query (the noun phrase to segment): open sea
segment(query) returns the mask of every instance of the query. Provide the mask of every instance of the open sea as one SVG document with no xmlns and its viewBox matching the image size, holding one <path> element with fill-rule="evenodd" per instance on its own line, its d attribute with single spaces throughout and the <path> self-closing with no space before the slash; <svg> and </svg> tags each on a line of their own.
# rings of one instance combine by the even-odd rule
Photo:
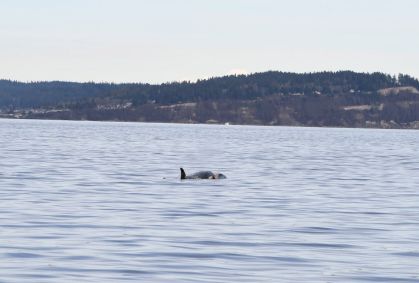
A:
<svg viewBox="0 0 419 283">
<path fill-rule="evenodd" d="M 70 121 L 14 120 L 1 119 L 0 124 L 0 282 L 273 282 L 419 282 L 419 130 L 397 130 L 199 125 Z M 201 170 L 220 171 L 228 177 L 224 180 L 179 180 L 181 166 L 189 173 Z"/>
</svg>

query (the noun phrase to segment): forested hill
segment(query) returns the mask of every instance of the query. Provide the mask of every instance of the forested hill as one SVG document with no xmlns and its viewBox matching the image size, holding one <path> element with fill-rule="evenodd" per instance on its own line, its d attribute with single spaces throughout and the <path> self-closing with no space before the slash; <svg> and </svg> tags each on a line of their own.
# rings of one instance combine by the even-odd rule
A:
<svg viewBox="0 0 419 283">
<path fill-rule="evenodd" d="M 2 117 L 72 119 L 142 121 L 209 123 L 207 122 L 250 124 L 343 126 L 378 126 L 383 125 L 412 127 L 419 119 L 418 97 L 419 81 L 408 75 L 391 76 L 383 73 L 358 73 L 350 71 L 307 73 L 303 74 L 271 71 L 246 75 L 218 77 L 194 82 L 176 82 L 157 85 L 132 83 L 128 84 L 53 82 L 38 82 L 24 83 L 0 79 L 0 113 Z"/>
<path fill-rule="evenodd" d="M 176 82 L 157 85 L 143 84 L 77 83 L 69 82 L 36 82 L 24 83 L 6 80 L 0 80 L 0 108 L 10 107 L 19 108 L 50 106 L 72 102 L 80 102 L 103 97 L 132 100 L 135 104 L 142 104 L 151 101 L 163 104 L 169 104 L 183 102 L 195 102 L 205 100 L 236 99 L 245 100 L 259 98 L 275 94 L 294 94 L 298 93 L 308 95 L 320 93 L 327 95 L 336 95 L 352 91 L 371 92 L 386 88 L 402 86 L 412 86 L 419 89 L 419 81 L 407 75 L 400 75 L 396 78 L 382 73 L 357 73 L 348 71 L 330 72 L 308 73 L 303 74 L 280 72 L 266 72 L 249 75 L 229 76 L 200 80 L 194 83 L 186 82 Z"/>
</svg>

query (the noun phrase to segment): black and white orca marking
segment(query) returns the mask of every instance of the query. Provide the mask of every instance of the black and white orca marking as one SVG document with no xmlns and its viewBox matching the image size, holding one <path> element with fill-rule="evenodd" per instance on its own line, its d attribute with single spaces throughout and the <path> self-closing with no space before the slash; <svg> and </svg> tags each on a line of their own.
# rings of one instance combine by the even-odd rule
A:
<svg viewBox="0 0 419 283">
<path fill-rule="evenodd" d="M 210 171 L 200 171 L 190 175 L 186 175 L 186 174 L 183 168 L 180 168 L 181 174 L 181 180 L 188 179 L 226 179 L 226 177 L 224 174 L 218 173 L 214 173 Z"/>
</svg>

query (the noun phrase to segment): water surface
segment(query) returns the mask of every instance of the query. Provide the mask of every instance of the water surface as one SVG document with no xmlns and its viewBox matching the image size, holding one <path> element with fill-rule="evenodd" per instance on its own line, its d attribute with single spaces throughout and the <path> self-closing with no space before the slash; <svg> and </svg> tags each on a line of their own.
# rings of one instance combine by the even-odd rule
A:
<svg viewBox="0 0 419 283">
<path fill-rule="evenodd" d="M 406 130 L 383 130 L 162 124 L 17 120 L 0 120 L 0 282 L 174 282 L 419 282 L 419 132 Z M 216 170 L 228 175 L 226 180 L 179 180 L 179 166 L 190 172 L 201 170 Z"/>
</svg>

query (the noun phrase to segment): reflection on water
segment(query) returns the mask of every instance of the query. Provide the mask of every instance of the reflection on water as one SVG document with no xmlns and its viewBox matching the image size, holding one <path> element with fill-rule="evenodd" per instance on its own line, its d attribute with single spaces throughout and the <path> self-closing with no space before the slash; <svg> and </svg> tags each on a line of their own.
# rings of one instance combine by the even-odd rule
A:
<svg viewBox="0 0 419 283">
<path fill-rule="evenodd" d="M 125 281 L 144 282 L 372 282 L 419 282 L 419 240 L 419 173 L 419 131 L 272 127 L 188 125 L 83 122 L 0 120 L 0 282 L 117 282 Z M 229 177 L 225 180 L 179 180 L 179 166 L 188 171 L 211 170 L 222 172 Z"/>
</svg>

